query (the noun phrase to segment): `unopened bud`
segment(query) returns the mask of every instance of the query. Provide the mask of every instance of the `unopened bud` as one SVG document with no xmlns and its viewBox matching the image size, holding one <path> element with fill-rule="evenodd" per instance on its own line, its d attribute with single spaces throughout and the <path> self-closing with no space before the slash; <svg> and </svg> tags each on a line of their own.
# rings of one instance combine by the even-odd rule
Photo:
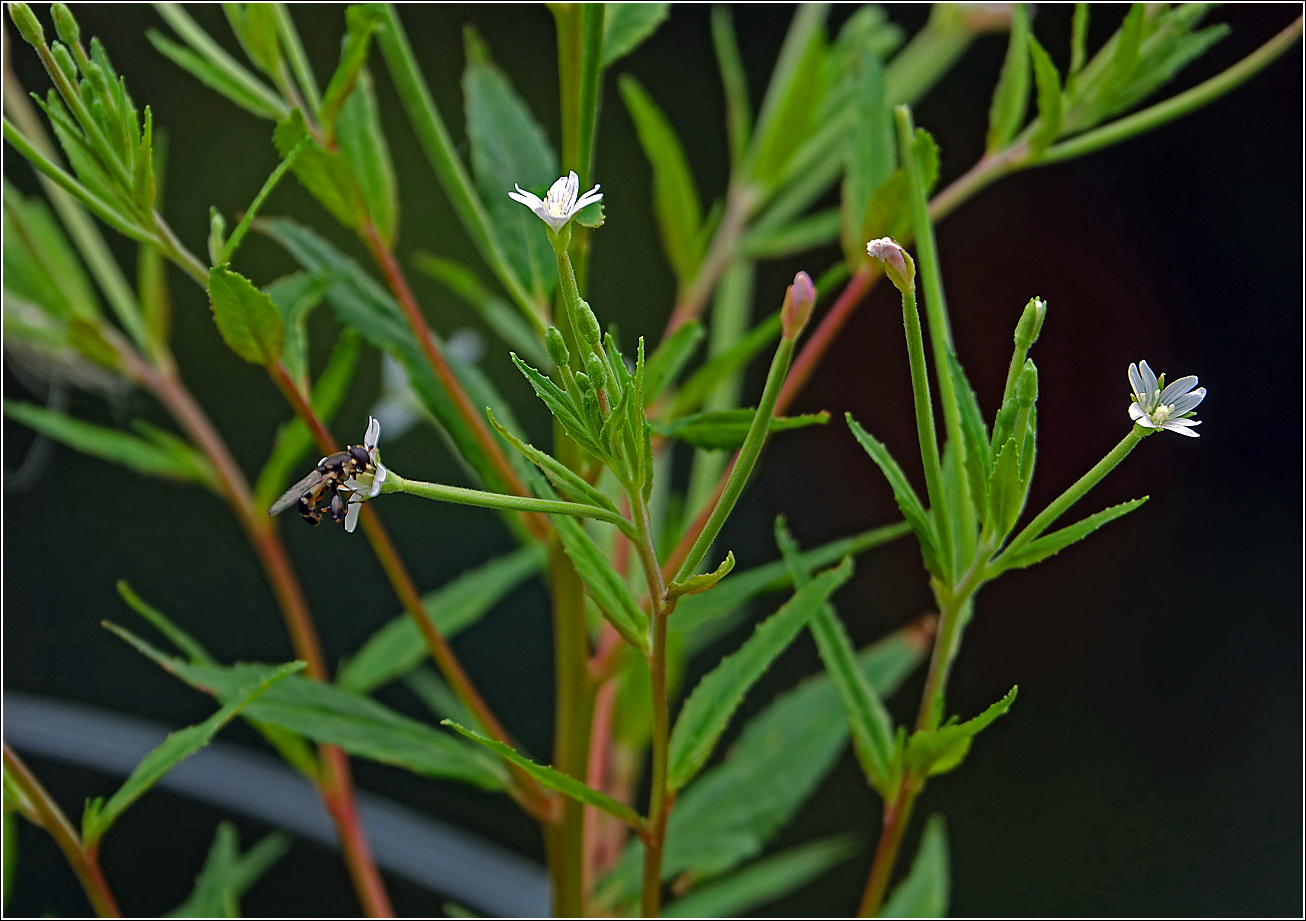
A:
<svg viewBox="0 0 1306 921">
<path fill-rule="evenodd" d="M 591 353 L 586 360 L 586 368 L 590 379 L 597 389 L 602 389 L 606 386 L 607 380 L 607 375 L 603 360 L 597 354 Z"/>
<path fill-rule="evenodd" d="M 53 3 L 51 12 L 57 34 L 62 41 L 71 46 L 79 42 L 80 34 L 78 23 L 67 6 L 62 3 Z"/>
<path fill-rule="evenodd" d="M 60 42 L 55 41 L 51 47 L 52 55 L 59 69 L 67 80 L 75 85 L 78 78 L 78 71 L 73 58 L 67 46 Z"/>
<path fill-rule="evenodd" d="M 602 339 L 602 332 L 598 321 L 593 311 L 585 300 L 579 299 L 576 314 L 577 335 L 586 343 L 595 348 L 599 347 Z"/>
<path fill-rule="evenodd" d="M 551 326 L 546 330 L 545 339 L 546 348 L 551 360 L 556 367 L 566 367 L 570 361 L 570 354 L 560 330 Z"/>
<path fill-rule="evenodd" d="M 1031 405 L 1036 401 L 1038 393 L 1038 373 L 1034 363 L 1031 359 L 1027 359 L 1018 379 L 1015 390 L 1015 396 L 1017 401 L 1022 407 Z"/>
<path fill-rule="evenodd" d="M 1022 350 L 1028 350 L 1037 339 L 1046 315 L 1047 307 L 1046 302 L 1036 297 L 1029 301 L 1022 314 L 1015 331 L 1014 340 L 1017 347 Z"/>
<path fill-rule="evenodd" d="M 867 242 L 867 254 L 883 263 L 886 275 L 899 291 L 905 294 L 915 293 L 915 269 L 913 259 L 890 236 Z"/>
<path fill-rule="evenodd" d="M 794 278 L 786 293 L 781 312 L 782 330 L 783 337 L 790 340 L 796 339 L 806 325 L 811 315 L 816 297 L 816 291 L 810 276 L 805 272 L 800 271 Z"/>
<path fill-rule="evenodd" d="M 592 397 L 594 388 L 590 378 L 585 372 L 578 372 L 574 375 L 578 387 L 581 392 L 583 397 Z"/>
<path fill-rule="evenodd" d="M 45 43 L 43 29 L 38 19 L 26 3 L 9 3 L 10 17 L 23 39 L 33 46 L 39 48 L 44 47 Z"/>
</svg>

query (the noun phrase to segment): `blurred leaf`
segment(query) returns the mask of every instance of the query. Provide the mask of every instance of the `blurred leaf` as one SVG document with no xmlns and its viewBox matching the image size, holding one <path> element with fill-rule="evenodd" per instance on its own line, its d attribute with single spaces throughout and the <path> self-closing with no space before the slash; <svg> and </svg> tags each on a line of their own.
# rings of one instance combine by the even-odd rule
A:
<svg viewBox="0 0 1306 921">
<path fill-rule="evenodd" d="M 666 417 L 673 419 L 698 409 L 721 382 L 738 372 L 779 337 L 781 330 L 780 315 L 778 311 L 761 322 L 737 342 L 711 358 L 688 378 L 675 395 Z"/>
<path fill-rule="evenodd" d="M 575 519 L 556 514 L 553 519 L 559 537 L 578 574 L 605 618 L 614 626 L 629 643 L 642 653 L 646 652 L 648 647 L 646 616 L 628 589 L 622 576 L 615 570 L 605 554 L 598 548 Z"/>
<path fill-rule="evenodd" d="M 370 73 L 365 68 L 359 72 L 354 90 L 346 100 L 335 122 L 336 138 L 340 155 L 355 177 L 365 205 L 381 239 L 387 248 L 393 248 L 399 225 L 399 206 L 395 175 L 389 149 L 381 122 Z"/>
<path fill-rule="evenodd" d="M 823 93 L 822 74 L 825 53 L 824 21 L 829 9 L 826 4 L 810 4 L 798 8 L 777 61 L 757 120 L 749 162 L 749 176 L 765 187 L 775 183 L 795 153 L 811 133 L 817 106 Z"/>
<path fill-rule="evenodd" d="M 925 825 L 916 857 L 908 874 L 895 888 L 880 912 L 880 917 L 893 918 L 942 918 L 947 916 L 950 891 L 950 874 L 947 836 L 943 817 L 937 813 L 930 816 Z"/>
<path fill-rule="evenodd" d="M 870 435 L 852 418 L 851 414 L 847 414 L 846 419 L 855 438 L 880 469 L 888 481 L 899 507 L 918 538 L 926 567 L 932 573 L 939 573 L 939 559 L 930 512 L 926 511 L 902 470 L 883 444 Z"/>
<path fill-rule="evenodd" d="M 1037 104 L 1039 116 L 1038 126 L 1030 139 L 1031 151 L 1036 155 L 1040 154 L 1059 136 L 1062 122 L 1062 97 L 1060 76 L 1050 57 L 1032 34 L 1028 39 L 1037 90 Z"/>
<path fill-rule="evenodd" d="M 1030 67 L 1029 41 L 1030 33 L 1028 13 L 1024 4 L 1016 4 L 1012 18 L 1007 52 L 1002 71 L 993 93 L 989 115 L 989 126 L 986 142 L 986 154 L 991 154 L 1007 145 L 1015 136 L 1024 122 L 1029 99 Z"/>
<path fill-rule="evenodd" d="M 733 552 L 728 552 L 726 557 L 720 565 L 713 571 L 691 576 L 683 582 L 671 581 L 667 587 L 666 596 L 668 600 L 678 597 L 688 595 L 700 594 L 714 588 L 727 575 L 733 570 L 735 563 Z"/>
<path fill-rule="evenodd" d="M 296 661 L 277 667 L 261 667 L 255 672 L 246 670 L 238 689 L 234 689 L 220 710 L 202 723 L 172 733 L 140 761 L 119 789 L 106 802 L 100 798 L 87 801 L 82 823 L 83 844 L 92 848 L 127 809 L 175 766 L 208 743 L 218 731 L 275 683 L 304 668 L 305 663 Z"/>
<path fill-rule="evenodd" d="M 667 905 L 661 913 L 662 917 L 713 918 L 736 917 L 777 900 L 805 886 L 833 867 L 849 858 L 857 850 L 848 837 L 836 836 L 791 848 L 759 861 L 732 875 L 695 888 L 686 896 Z"/>
<path fill-rule="evenodd" d="M 537 367 L 549 368 L 551 363 L 535 332 L 519 311 L 508 302 L 486 288 L 475 274 L 465 266 L 452 260 L 437 257 L 425 252 L 416 252 L 413 257 L 414 265 L 421 271 L 440 282 L 470 305 L 505 343 Z"/>
<path fill-rule="evenodd" d="M 1018 690 L 1014 687 L 1001 700 L 991 706 L 978 716 L 965 722 L 946 725 L 939 729 L 915 732 L 908 739 L 904 759 L 905 768 L 914 776 L 922 779 L 928 776 L 945 773 L 957 767 L 968 753 L 973 737 L 1006 712 L 1014 701 Z"/>
<path fill-rule="evenodd" d="M 402 679 L 405 686 L 439 719 L 450 719 L 468 725 L 477 725 L 478 721 L 469 709 L 462 703 L 443 679 L 429 666 L 418 666 L 405 674 Z"/>
<path fill-rule="evenodd" d="M 711 24 L 714 47 L 721 76 L 726 105 L 726 124 L 732 170 L 739 169 L 749 146 L 752 129 L 752 113 L 749 99 L 747 75 L 744 70 L 739 50 L 730 7 L 724 4 L 713 6 Z"/>
<path fill-rule="evenodd" d="M 865 250 L 866 238 L 861 234 L 873 193 L 893 174 L 897 164 L 895 128 L 881 61 L 870 49 L 863 49 L 856 59 L 857 69 L 854 80 L 855 94 L 852 101 L 853 123 L 847 149 L 841 205 L 841 239 L 846 260 L 850 267 L 860 266 L 868 257 Z"/>
<path fill-rule="evenodd" d="M 664 880 L 689 872 L 696 880 L 720 875 L 762 851 L 766 843 L 792 818 L 833 766 L 848 739 L 848 726 L 837 694 L 827 674 L 821 673 L 780 695 L 746 725 L 724 760 L 707 771 L 680 793 L 670 817 L 663 866 Z M 858 663 L 880 697 L 888 698 L 922 661 L 926 650 L 910 628 L 901 630 L 859 653 Z M 639 896 L 641 876 L 641 847 L 635 843 L 628 846 L 616 868 L 597 886 L 597 898 L 604 906 L 615 907 Z M 710 599 L 749 574 L 737 575 L 713 592 L 683 601 Z"/>
<path fill-rule="evenodd" d="M 648 38 L 668 16 L 670 3 L 606 3 L 600 68 L 605 69 L 631 52 Z"/>
<path fill-rule="evenodd" d="M 176 625 L 160 611 L 143 600 L 132 588 L 126 580 L 120 580 L 115 584 L 119 594 L 126 604 L 161 633 L 193 662 L 200 664 L 216 664 L 210 654 L 192 637 Z"/>
<path fill-rule="evenodd" d="M 1020 551 L 1008 557 L 1000 557 L 1003 568 L 1023 568 L 1041 561 L 1080 540 L 1107 523 L 1128 513 L 1142 505 L 1149 497 L 1144 497 L 1116 505 L 1088 517 L 1074 524 L 1035 539 Z"/>
<path fill-rule="evenodd" d="M 537 544 L 533 544 L 464 572 L 441 588 L 423 596 L 423 606 L 432 624 L 448 640 L 476 623 L 528 578 L 540 571 L 545 562 L 544 548 Z M 427 658 L 429 653 L 423 637 L 409 615 L 400 613 L 369 637 L 356 654 L 348 658 L 339 668 L 336 681 L 341 688 L 359 694 L 366 694 L 409 672 Z"/>
<path fill-rule="evenodd" d="M 333 280 L 328 274 L 316 275 L 298 272 L 278 279 L 263 289 L 280 313 L 285 331 L 282 360 L 290 377 L 297 382 L 306 380 L 309 366 L 306 323 L 309 316 L 322 301 Z"/>
<path fill-rule="evenodd" d="M 130 468 L 140 473 L 185 482 L 193 482 L 217 491 L 218 475 L 203 457 L 192 448 L 188 455 L 175 446 L 164 446 L 124 432 L 82 421 L 34 404 L 5 399 L 3 405 L 5 415 L 80 452 Z"/>
<path fill-rule="evenodd" d="M 752 408 L 742 408 L 698 413 L 686 416 L 669 423 L 654 423 L 653 430 L 667 437 L 673 437 L 699 448 L 711 450 L 736 450 L 742 446 L 756 411 Z M 819 413 L 787 417 L 772 417 L 769 432 L 774 433 L 828 422 L 829 414 L 823 411 Z"/>
<path fill-rule="evenodd" d="M 702 222 L 702 205 L 693 175 L 681 143 L 674 129 L 662 111 L 634 77 L 622 74 L 619 84 L 623 99 L 637 130 L 639 141 L 653 172 L 653 202 L 665 253 L 682 288 L 693 280 L 703 257 L 699 233 Z"/>
<path fill-rule="evenodd" d="M 1080 2 L 1075 4 L 1075 8 L 1072 21 L 1071 57 L 1067 79 L 1068 88 L 1072 85 L 1075 78 L 1083 66 L 1086 59 L 1086 47 L 1089 19 L 1089 4 Z"/>
<path fill-rule="evenodd" d="M 888 236 L 898 239 L 906 239 L 912 232 L 909 183 L 906 170 L 900 167 L 876 189 L 867 208 L 862 229 L 862 240 L 868 240 Z M 939 171 L 939 150 L 931 135 L 924 128 L 917 128 L 914 144 L 914 151 L 921 166 L 924 183 L 925 195 L 929 194 L 937 182 Z"/>
<path fill-rule="evenodd" d="M 269 834 L 242 855 L 239 850 L 238 834 L 234 822 L 224 821 L 219 824 L 204 865 L 196 879 L 192 894 L 166 917 L 177 918 L 240 917 L 239 900 L 290 848 L 290 838 L 279 831 Z"/>
<path fill-rule="evenodd" d="M 347 31 L 338 64 L 323 94 L 320 110 L 320 119 L 329 144 L 337 132 L 337 119 L 354 90 L 369 53 L 372 37 L 383 15 L 380 11 L 371 5 L 358 4 L 346 8 L 346 21 Z"/>
<path fill-rule="evenodd" d="M 15 887 L 18 870 L 20 847 L 17 817 L 17 812 L 6 807 L 3 813 L 3 832 L 0 841 L 0 851 L 3 855 L 3 879 L 0 902 L 6 909 Z"/>
<path fill-rule="evenodd" d="M 754 228 L 745 234 L 740 243 L 740 251 L 751 259 L 777 259 L 824 246 L 839 238 L 842 222 L 841 209 L 831 208 L 798 218 L 789 224 L 768 229 Z"/>
<path fill-rule="evenodd" d="M 208 289 L 212 311 L 219 331 L 229 348 L 245 361 L 270 367 L 280 360 L 283 348 L 285 331 L 281 315 L 267 294 L 257 288 L 248 280 L 223 264 L 209 270 Z"/>
<path fill-rule="evenodd" d="M 746 693 L 790 643 L 816 611 L 852 574 L 852 563 L 849 557 L 838 568 L 826 571 L 802 588 L 773 615 L 757 627 L 751 637 L 734 653 L 723 658 L 716 668 L 702 679 L 682 706 L 671 734 L 667 784 L 673 789 L 680 789 L 701 769 Z"/>
<path fill-rule="evenodd" d="M 705 335 L 702 324 L 695 320 L 691 320 L 677 328 L 671 335 L 664 338 L 647 362 L 644 399 L 646 405 L 652 404 L 667 385 L 674 381 L 684 366 L 694 354 Z"/>
<path fill-rule="evenodd" d="M 368 215 L 367 205 L 353 172 L 341 153 L 327 150 L 311 138 L 300 110 L 296 109 L 277 122 L 273 138 L 278 153 L 285 159 L 304 138 L 309 138 L 308 144 L 299 154 L 293 166 L 294 173 L 306 190 L 343 225 L 352 230 L 359 230 Z"/>
<path fill-rule="evenodd" d="M 449 720 L 443 720 L 442 724 L 483 745 L 509 762 L 523 769 L 533 778 L 548 788 L 558 791 L 582 803 L 602 810 L 636 828 L 642 827 L 643 821 L 631 808 L 551 767 L 539 765 L 524 757 L 506 744 L 489 738 Z"/>
<path fill-rule="evenodd" d="M 224 3 L 223 7 L 229 22 L 247 56 L 266 74 L 275 78 L 278 74 L 282 59 L 277 34 L 276 14 L 269 3 Z"/>
<path fill-rule="evenodd" d="M 494 63 L 479 35 L 469 26 L 464 29 L 467 64 L 463 77 L 468 136 L 477 190 L 501 242 L 511 270 L 539 301 L 546 301 L 557 283 L 557 263 L 540 219 L 529 209 L 507 197 L 516 184 L 541 195 L 559 176 L 558 160 L 544 132 L 505 75 Z"/>
<path fill-rule="evenodd" d="M 271 120 L 280 119 L 285 113 L 284 105 L 265 85 L 260 92 L 232 75 L 228 70 L 218 67 L 194 52 L 174 42 L 155 29 L 148 29 L 145 34 L 155 49 L 225 98 L 258 117 Z"/>
<path fill-rule="evenodd" d="M 25 197 L 6 181 L 3 188 L 3 259 L 5 288 L 26 297 L 55 317 L 80 316 L 91 321 L 100 315 L 99 301 L 79 259 L 69 243 L 61 226 L 44 201 L 36 197 Z"/>
<path fill-rule="evenodd" d="M 463 781 L 489 791 L 504 790 L 508 777 L 497 760 L 443 732 L 395 712 L 373 700 L 318 681 L 294 676 L 282 681 L 247 708 L 245 716 L 250 720 L 274 725 L 322 743 L 336 745 L 357 756 L 400 767 L 426 777 Z M 255 663 L 239 663 L 228 667 L 188 663 L 166 655 L 119 626 L 106 623 L 107 627 L 161 667 L 197 689 L 226 702 L 268 666 Z"/>
</svg>

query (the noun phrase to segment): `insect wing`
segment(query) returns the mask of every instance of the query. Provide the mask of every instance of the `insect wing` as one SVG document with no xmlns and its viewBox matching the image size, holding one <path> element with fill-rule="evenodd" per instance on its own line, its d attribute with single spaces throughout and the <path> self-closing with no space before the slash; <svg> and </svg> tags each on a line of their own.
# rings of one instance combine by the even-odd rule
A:
<svg viewBox="0 0 1306 921">
<path fill-rule="evenodd" d="M 269 515 L 275 516 L 288 509 L 298 501 L 300 497 L 308 493 L 325 479 L 325 475 L 320 471 L 316 469 L 289 488 L 269 509 Z"/>
</svg>

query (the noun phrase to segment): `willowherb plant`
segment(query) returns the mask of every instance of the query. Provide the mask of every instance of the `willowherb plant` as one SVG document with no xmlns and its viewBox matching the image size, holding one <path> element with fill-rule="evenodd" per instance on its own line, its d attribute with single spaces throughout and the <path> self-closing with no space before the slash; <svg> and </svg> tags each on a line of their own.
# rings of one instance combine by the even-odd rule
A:
<svg viewBox="0 0 1306 921">
<path fill-rule="evenodd" d="M 948 849 L 942 818 L 930 817 L 912 867 L 890 892 L 902 836 L 928 779 L 960 767 L 978 734 L 1013 705 L 1016 689 L 970 720 L 947 716 L 946 684 L 980 589 L 1007 572 L 1040 562 L 1144 503 L 1146 496 L 1052 528 L 1145 437 L 1163 429 L 1191 436 L 1205 391 L 1191 375 L 1167 384 L 1144 361 L 1127 369 L 1133 402 L 1121 404 L 1122 442 L 1041 511 L 1025 516 L 1036 465 L 1039 371 L 1030 356 L 1050 310 L 1035 296 L 1021 313 L 999 411 L 987 421 L 955 351 L 932 225 L 1000 176 L 1096 151 L 1180 116 L 1233 89 L 1296 42 L 1301 19 L 1242 62 L 1181 94 L 1131 112 L 1224 34 L 1223 26 L 1198 27 L 1208 5 L 1133 5 L 1119 30 L 1089 56 L 1087 4 L 1076 4 L 1069 69 L 1062 74 L 1035 37 L 1025 5 L 940 5 L 910 42 L 877 6 L 862 6 L 832 33 L 822 4 L 798 8 L 758 110 L 752 108 L 729 9 L 715 8 L 710 24 L 725 96 L 730 175 L 722 197 L 707 210 L 670 119 L 631 75 L 617 84 L 652 169 L 655 217 L 678 294 L 660 342 L 623 341 L 586 298 L 590 249 L 601 244 L 605 202 L 594 160 L 604 74 L 660 26 L 667 4 L 555 4 L 562 120 L 560 155 L 475 31 L 467 30 L 464 88 L 470 169 L 438 111 L 396 7 L 351 5 L 338 65 L 322 89 L 285 4 L 223 5 L 248 66 L 232 57 L 178 5 L 157 5 L 172 34 L 150 31 L 152 46 L 210 89 L 267 122 L 281 161 L 231 230 L 217 208 L 210 213 L 207 260 L 187 251 L 157 210 L 164 164 L 149 106 L 141 111 L 97 39 L 85 44 L 72 11 L 53 5 L 54 40 L 26 4 L 10 4 L 10 19 L 46 68 L 54 88 L 30 101 L 6 71 L 4 139 L 38 171 L 49 203 L 4 186 L 5 353 L 36 374 L 71 385 L 141 388 L 165 406 L 181 431 L 107 429 L 31 403 L 5 401 L 6 415 L 73 448 L 155 476 L 199 484 L 227 502 L 264 567 L 296 653 L 290 664 L 225 664 L 122 582 L 121 597 L 176 649 L 166 652 L 117 624 L 104 625 L 168 672 L 221 703 L 210 719 L 175 733 L 148 755 L 111 798 L 88 801 L 79 833 L 16 754 L 5 746 L 5 806 L 53 834 L 100 915 L 118 914 L 97 855 L 116 819 L 162 776 L 240 715 L 316 788 L 331 818 L 362 908 L 376 916 L 392 909 L 359 815 L 348 755 L 508 795 L 542 826 L 555 914 L 737 915 L 805 885 L 851 854 L 845 838 L 813 842 L 752 862 L 825 776 L 847 740 L 884 811 L 860 915 L 934 916 L 948 908 Z M 828 414 L 784 415 L 852 313 L 882 276 L 900 292 L 925 494 L 920 496 L 888 449 L 848 415 L 847 427 L 888 480 L 904 520 L 805 551 L 777 520 L 778 561 L 741 572 L 718 540 L 772 434 L 828 422 Z M 500 291 L 456 261 L 419 252 L 413 262 L 470 304 L 499 339 L 553 421 L 551 446 L 536 447 L 488 379 L 428 324 L 396 251 L 400 195 L 368 66 L 385 66 L 430 166 Z M 448 644 L 520 582 L 538 574 L 549 586 L 556 676 L 554 750 L 546 760 L 526 756 Z M 185 359 L 172 353 L 165 261 L 206 289 L 218 334 L 240 359 L 264 369 L 292 412 L 252 485 L 184 381 Z M 331 674 L 308 602 L 272 516 L 290 510 L 362 531 L 404 609 Z M 521 548 L 470 571 L 445 590 L 423 597 L 376 511 L 392 492 L 495 510 Z M 938 193 L 940 151 L 910 110 L 981 31 L 1010 31 L 981 160 Z M 860 554 L 910 533 L 917 543 L 938 612 L 858 651 L 831 601 Z M 432 420 L 464 465 L 468 486 L 420 481 L 382 462 L 381 437 L 400 416 Z M 244 855 L 225 825 L 183 914 L 224 913 L 285 848 L 273 838 Z M 745 726 L 729 760 L 710 761 L 743 698 L 804 629 L 813 635 L 825 672 L 777 699 Z M 328 427 L 348 390 L 364 342 L 385 354 L 387 391 L 359 444 L 343 448 Z M 288 172 L 367 250 L 381 281 L 310 227 L 265 213 L 266 200 Z M 678 686 L 687 660 L 739 623 L 750 599 L 779 590 L 793 594 L 690 690 Z M 842 259 L 777 291 L 756 292 L 768 315 L 752 323 L 756 264 L 840 244 Z M 444 729 L 398 714 L 369 695 L 414 673 L 429 654 L 442 677 L 420 672 Z M 242 244 L 253 229 L 281 245 L 303 270 L 264 284 L 238 270 Z M 928 657 L 924 694 L 914 726 L 896 726 L 883 701 Z M 306 322 L 325 303 L 341 329 L 325 369 L 312 380 Z M 140 246 L 139 284 L 130 286 L 91 217 Z M 762 392 L 745 400 L 743 369 L 771 350 Z M 674 450 L 692 457 L 688 480 L 672 474 Z M 818 207 L 837 186 L 838 207 Z"/>
</svg>

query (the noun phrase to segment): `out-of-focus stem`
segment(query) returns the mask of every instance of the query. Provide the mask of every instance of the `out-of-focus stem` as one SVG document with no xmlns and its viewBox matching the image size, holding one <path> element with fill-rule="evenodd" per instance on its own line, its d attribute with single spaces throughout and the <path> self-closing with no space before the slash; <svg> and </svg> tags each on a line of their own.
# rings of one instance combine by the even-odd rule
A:
<svg viewBox="0 0 1306 921">
<path fill-rule="evenodd" d="M 917 793 L 904 785 L 895 799 L 884 808 L 882 832 L 858 912 L 858 917 L 876 917 L 879 913 L 905 830 L 908 824 Z"/>
<path fill-rule="evenodd" d="M 99 917 L 121 917 L 121 913 L 98 863 L 97 848 L 84 848 L 80 838 L 60 808 L 21 759 L 4 743 L 3 748 L 3 761 L 7 782 L 13 782 L 19 787 L 24 798 L 22 811 L 30 820 L 44 828 L 53 838 L 77 876 L 94 910 Z"/>
</svg>

